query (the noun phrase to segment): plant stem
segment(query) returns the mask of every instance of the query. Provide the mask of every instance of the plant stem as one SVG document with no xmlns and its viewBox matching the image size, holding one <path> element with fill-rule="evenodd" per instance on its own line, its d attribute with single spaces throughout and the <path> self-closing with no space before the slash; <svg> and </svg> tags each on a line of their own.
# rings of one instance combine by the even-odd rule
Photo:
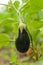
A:
<svg viewBox="0 0 43 65">
<path fill-rule="evenodd" d="M 9 5 L 5 4 L 0 3 L 0 5 L 8 6 Z"/>
</svg>

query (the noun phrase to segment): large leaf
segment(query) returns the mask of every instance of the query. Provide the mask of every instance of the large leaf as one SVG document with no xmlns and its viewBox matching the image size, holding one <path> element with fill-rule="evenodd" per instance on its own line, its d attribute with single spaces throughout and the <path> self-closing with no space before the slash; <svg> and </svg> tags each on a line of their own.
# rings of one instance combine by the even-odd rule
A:
<svg viewBox="0 0 43 65">
<path fill-rule="evenodd" d="M 0 48 L 8 45 L 8 44 L 10 40 L 8 36 L 9 35 L 3 34 L 5 33 L 0 33 Z"/>
<path fill-rule="evenodd" d="M 40 11 L 38 10 L 43 9 L 43 0 L 30 0 L 31 4 L 31 7 L 33 11 Z"/>
</svg>

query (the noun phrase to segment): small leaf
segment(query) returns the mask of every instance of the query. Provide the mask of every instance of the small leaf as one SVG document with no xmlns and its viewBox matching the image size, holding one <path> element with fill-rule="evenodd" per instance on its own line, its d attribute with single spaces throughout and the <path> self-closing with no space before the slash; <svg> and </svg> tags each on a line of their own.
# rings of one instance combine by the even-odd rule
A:
<svg viewBox="0 0 43 65">
<path fill-rule="evenodd" d="M 18 9 L 20 2 L 19 1 L 15 1 L 14 4 L 14 6 Z"/>
</svg>

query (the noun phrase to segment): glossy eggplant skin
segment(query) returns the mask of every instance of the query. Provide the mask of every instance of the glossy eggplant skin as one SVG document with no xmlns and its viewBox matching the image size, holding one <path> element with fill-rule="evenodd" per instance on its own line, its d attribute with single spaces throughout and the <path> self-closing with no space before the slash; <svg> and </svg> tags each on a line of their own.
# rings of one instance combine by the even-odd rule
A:
<svg viewBox="0 0 43 65">
<path fill-rule="evenodd" d="M 26 29 L 23 29 L 21 34 L 20 27 L 19 29 L 18 36 L 16 40 L 15 44 L 17 51 L 21 52 L 19 53 L 23 53 L 27 52 L 30 46 L 30 39 Z"/>
</svg>

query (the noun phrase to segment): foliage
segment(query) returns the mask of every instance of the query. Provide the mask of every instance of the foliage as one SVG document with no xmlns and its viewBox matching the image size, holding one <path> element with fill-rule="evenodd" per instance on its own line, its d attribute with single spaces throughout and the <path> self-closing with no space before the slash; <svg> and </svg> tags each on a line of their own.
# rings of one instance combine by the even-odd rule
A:
<svg viewBox="0 0 43 65">
<path fill-rule="evenodd" d="M 8 56 L 4 55 L 6 56 L 2 55 L 5 57 L 9 57 L 9 64 L 8 65 L 11 63 L 12 65 L 15 64 L 16 65 L 17 62 L 17 65 L 43 65 L 43 4 L 43 0 L 22 0 L 22 4 L 21 5 L 19 0 L 17 0 L 14 2 L 13 2 L 10 0 L 9 1 L 7 5 L 6 3 L 6 5 L 2 3 L 3 4 L 0 4 L 1 5 L 2 5 L 6 8 L 2 11 L 4 12 L 0 12 L 0 49 L 4 50 L 1 48 L 5 47 L 8 53 L 9 53 Z M 32 37 L 34 44 L 35 46 L 37 44 L 39 46 L 40 52 L 42 55 L 42 57 L 38 59 L 41 60 L 42 60 L 42 61 L 38 61 L 35 63 L 25 63 L 27 62 L 23 63 L 22 63 L 17 60 L 17 56 L 14 51 L 15 47 L 15 40 L 17 36 L 18 30 L 18 24 L 20 21 L 24 21 L 22 22 L 26 23 L 28 29 Z M 0 51 L 0 55 L 1 55 L 3 51 L 1 53 Z M 10 53 L 10 58 L 9 56 Z M 1 65 L 1 62 L 0 64 Z"/>
</svg>

